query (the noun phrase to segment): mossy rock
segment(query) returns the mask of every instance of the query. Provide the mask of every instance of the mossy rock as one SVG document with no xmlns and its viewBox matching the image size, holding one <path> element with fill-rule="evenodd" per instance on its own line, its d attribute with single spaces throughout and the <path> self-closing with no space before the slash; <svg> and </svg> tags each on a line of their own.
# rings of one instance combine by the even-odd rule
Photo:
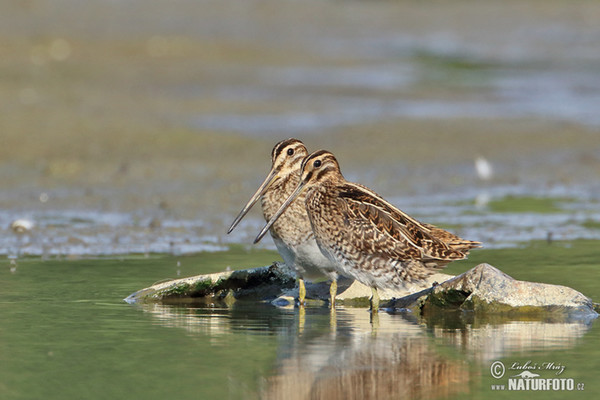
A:
<svg viewBox="0 0 600 400">
<path fill-rule="evenodd" d="M 460 275 L 444 281 L 440 284 L 429 283 L 427 288 L 382 304 L 382 308 L 389 310 L 407 309 L 420 316 L 432 317 L 439 313 L 456 312 L 473 312 L 479 315 L 504 314 L 514 316 L 533 316 L 564 315 L 588 318 L 597 316 L 596 304 L 579 292 L 564 286 L 522 281 L 518 281 L 488 264 L 481 264 Z M 282 263 L 275 263 L 270 266 L 198 276 L 159 283 L 130 295 L 126 300 L 130 303 L 141 302 L 186 303 L 192 302 L 229 304 L 237 300 L 272 301 L 279 298 L 293 299 L 296 275 Z M 369 307 L 370 289 L 352 282 L 339 281 L 337 303 L 354 307 Z M 327 301 L 329 294 L 327 282 L 307 284 L 307 299 Z"/>
<path fill-rule="evenodd" d="M 285 288 L 294 287 L 296 276 L 283 264 L 275 263 L 269 266 L 237 271 L 229 271 L 174 280 L 159 283 L 134 293 L 124 300 L 130 303 L 147 302 L 178 303 L 201 302 L 215 302 L 236 300 L 240 299 L 265 300 L 276 297 Z"/>
<path fill-rule="evenodd" d="M 564 314 L 572 316 L 591 317 L 597 317 L 595 306 L 590 299 L 574 289 L 564 286 L 522 281 L 516 280 L 488 264 L 481 264 L 460 275 L 446 281 L 434 287 L 409 296 L 391 301 L 385 306 L 392 309 L 407 308 L 426 317 L 441 311 L 450 311 L 454 310 L 471 311 L 480 314 L 534 315 L 538 316 Z"/>
</svg>

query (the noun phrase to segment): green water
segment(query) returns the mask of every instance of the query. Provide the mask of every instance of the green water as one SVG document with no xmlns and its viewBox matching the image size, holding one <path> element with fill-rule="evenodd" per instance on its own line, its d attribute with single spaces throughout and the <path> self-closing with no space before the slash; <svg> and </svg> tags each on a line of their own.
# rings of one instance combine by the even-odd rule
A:
<svg viewBox="0 0 600 400">
<path fill-rule="evenodd" d="M 450 315 L 442 321 L 418 321 L 414 316 L 381 314 L 378 327 L 370 324 L 366 308 L 339 308 L 332 316 L 326 308 L 307 308 L 304 316 L 296 309 L 278 309 L 264 304 L 240 303 L 229 309 L 126 304 L 122 298 L 161 279 L 237 268 L 264 265 L 279 257 L 271 251 L 247 251 L 240 246 L 227 252 L 181 256 L 126 257 L 122 259 L 42 260 L 34 259 L 20 260 L 16 266 L 5 260 L 0 263 L 0 399 L 96 399 L 329 398 L 526 398 L 591 398 L 600 396 L 600 385 L 596 380 L 600 356 L 600 333 L 597 322 L 553 320 L 537 321 L 484 320 L 471 316 Z M 454 264 L 448 272 L 458 273 L 486 260 L 516 278 L 570 285 L 595 299 L 600 299 L 600 284 L 598 280 L 597 241 L 559 243 L 535 243 L 519 249 L 485 250 L 475 252 L 468 261 Z M 584 384 L 584 392 L 498 392 L 490 386 L 507 380 L 491 378 L 490 364 L 497 359 L 507 365 L 517 362 L 552 362 L 566 366 L 562 376 Z"/>
</svg>

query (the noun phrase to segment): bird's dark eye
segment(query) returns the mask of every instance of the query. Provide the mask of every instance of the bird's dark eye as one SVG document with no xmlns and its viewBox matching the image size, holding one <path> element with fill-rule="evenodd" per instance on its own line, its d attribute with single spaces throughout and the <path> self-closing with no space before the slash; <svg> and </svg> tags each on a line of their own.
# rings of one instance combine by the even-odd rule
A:
<svg viewBox="0 0 600 400">
<path fill-rule="evenodd" d="M 321 164 L 321 160 L 315 160 L 313 164 L 313 165 L 315 168 L 319 168 L 320 167 L 322 163 Z"/>
<path fill-rule="evenodd" d="M 293 148 L 289 148 L 287 151 L 287 153 L 290 157 L 291 156 L 294 154 L 294 150 Z"/>
</svg>

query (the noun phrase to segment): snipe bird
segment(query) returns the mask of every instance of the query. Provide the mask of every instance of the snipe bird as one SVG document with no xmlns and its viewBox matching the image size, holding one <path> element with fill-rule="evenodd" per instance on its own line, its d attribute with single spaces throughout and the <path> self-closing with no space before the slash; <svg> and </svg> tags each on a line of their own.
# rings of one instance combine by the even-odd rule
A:
<svg viewBox="0 0 600 400">
<path fill-rule="evenodd" d="M 355 279 L 372 288 L 371 310 L 376 313 L 380 305 L 377 289 L 402 287 L 403 282 L 420 281 L 452 261 L 466 258 L 469 250 L 480 246 L 479 242 L 466 240 L 433 225 L 421 223 L 400 210 L 366 187 L 346 181 L 333 154 L 322 149 L 313 153 L 304 160 L 301 166 L 301 177 L 298 186 L 272 217 L 255 239 L 256 244 L 292 203 L 296 203 L 304 195 L 307 211 L 317 243 L 321 250 L 336 266 L 338 273 Z"/>
<path fill-rule="evenodd" d="M 299 304 L 304 304 L 306 294 L 304 278 L 312 280 L 325 276 L 332 281 L 330 288 L 330 306 L 334 306 L 337 289 L 337 275 L 334 263 L 321 252 L 315 240 L 305 206 L 304 195 L 299 195 L 295 200 L 287 203 L 285 212 L 279 213 L 278 219 L 270 224 L 269 229 L 274 242 L 285 263 L 296 271 L 298 277 L 299 293 Z M 303 160 L 308 154 L 306 147 L 300 140 L 291 138 L 279 142 L 274 147 L 271 154 L 272 166 L 265 180 L 236 217 L 228 231 L 229 234 L 238 224 L 256 202 L 260 199 L 265 220 L 270 220 L 285 201 L 292 193 L 300 181 L 300 167 Z"/>
</svg>

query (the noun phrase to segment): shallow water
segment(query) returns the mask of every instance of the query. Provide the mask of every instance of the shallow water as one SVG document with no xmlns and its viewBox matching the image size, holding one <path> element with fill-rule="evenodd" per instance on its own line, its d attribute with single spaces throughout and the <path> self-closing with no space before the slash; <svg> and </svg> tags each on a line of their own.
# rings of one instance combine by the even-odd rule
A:
<svg viewBox="0 0 600 400">
<path fill-rule="evenodd" d="M 0 397 L 4 399 L 125 398 L 137 399 L 252 398 L 274 399 L 335 398 L 389 399 L 407 396 L 411 398 L 503 398 L 508 393 L 492 390 L 491 385 L 508 384 L 508 378 L 523 371 L 508 369 L 515 363 L 551 363 L 564 369 L 558 378 L 572 378 L 576 384 L 584 384 L 586 398 L 600 395 L 600 387 L 595 380 L 600 338 L 597 321 L 586 319 L 485 317 L 453 313 L 427 321 L 408 314 L 380 314 L 378 324 L 371 324 L 369 312 L 363 308 L 338 307 L 334 315 L 325 307 L 308 307 L 303 314 L 299 309 L 280 309 L 267 304 L 237 302 L 230 308 L 125 304 L 123 297 L 160 279 L 265 264 L 279 257 L 271 251 L 249 252 L 239 247 L 226 252 L 201 253 L 194 256 L 144 256 L 119 259 L 54 260 L 24 259 L 15 264 L 5 261 L 0 264 L 1 302 Z M 454 264 L 448 271 L 456 274 L 484 260 L 492 263 L 515 277 L 569 285 L 596 299 L 600 298 L 598 281 L 589 279 L 597 270 L 596 241 L 585 242 L 537 243 L 521 249 L 503 249 L 474 252 L 470 260 Z M 489 370 L 494 361 L 504 362 L 507 376 L 495 380 Z M 562 399 L 573 394 L 562 391 L 542 392 L 545 397 Z M 555 377 L 556 371 L 543 368 L 532 370 L 545 378 Z M 532 392 L 517 393 L 515 398 L 531 397 Z"/>
<path fill-rule="evenodd" d="M 204 217 L 183 219 L 166 215 L 152 217 L 141 212 L 135 213 L 41 209 L 20 214 L 36 225 L 31 231 L 23 234 L 8 232 L 0 237 L 0 253 L 13 257 L 28 255 L 40 256 L 44 258 L 131 254 L 167 253 L 175 255 L 190 254 L 201 251 L 223 251 L 231 244 L 250 243 L 265 222 L 255 209 L 231 235 L 226 235 L 224 226 L 232 221 L 235 214 L 223 214 L 219 224 L 207 223 Z M 537 191 L 529 187 L 496 186 L 466 190 L 461 193 L 445 193 L 389 199 L 394 203 L 402 205 L 402 209 L 420 220 L 445 227 L 464 237 L 483 242 L 486 248 L 508 247 L 534 240 L 547 240 L 600 239 L 600 198 L 590 191 L 592 187 L 557 187 Z M 8 227 L 16 218 L 13 210 L 0 211 L 0 226 Z M 266 239 L 259 246 L 271 249 L 275 248 L 271 240 Z"/>
<path fill-rule="evenodd" d="M 508 397 L 490 387 L 507 381 L 490 377 L 491 362 L 552 362 L 566 366 L 562 375 L 584 384 L 586 397 L 600 396 L 596 378 L 599 340 L 597 321 L 479 319 L 454 315 L 433 322 L 383 313 L 375 329 L 365 309 L 339 308 L 333 317 L 326 308 L 281 309 L 259 304 L 235 304 L 231 309 L 127 305 L 121 299 L 157 280 L 268 264 L 279 255 L 249 245 L 264 221 L 255 209 L 229 237 L 225 229 L 266 174 L 273 143 L 295 134 L 313 150 L 325 147 L 336 154 L 348 179 L 366 184 L 415 217 L 484 244 L 486 248 L 448 270 L 453 274 L 485 261 L 518 278 L 569 285 L 598 300 L 600 289 L 596 280 L 600 214 L 599 81 L 600 6 L 595 1 L 379 2 L 181 0 L 173 4 L 156 0 L 0 2 L 0 101 L 8 115 L 0 121 L 0 256 L 0 317 L 0 399 L 126 398 L 287 398 L 358 397 L 467 398 Z M 479 156 L 490 162 L 494 175 L 480 179 L 474 162 Z M 33 229 L 18 235 L 8 227 L 18 218 L 32 222 Z M 551 392 L 549 397 L 564 398 L 564 392 Z M 273 249 L 269 239 L 260 246 Z"/>
</svg>

